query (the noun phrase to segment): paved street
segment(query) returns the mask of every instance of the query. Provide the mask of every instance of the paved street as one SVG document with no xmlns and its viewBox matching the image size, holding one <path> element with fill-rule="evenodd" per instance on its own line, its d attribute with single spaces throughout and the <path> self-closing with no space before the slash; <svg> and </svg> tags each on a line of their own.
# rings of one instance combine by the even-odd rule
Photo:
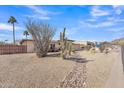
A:
<svg viewBox="0 0 124 93">
<path fill-rule="evenodd" d="M 118 49 L 118 53 L 115 59 L 114 57 L 113 59 L 116 60 L 114 64 L 111 66 L 113 66 L 111 72 L 110 76 L 105 86 L 107 88 L 124 88 L 124 76 L 123 72 L 124 62 L 124 46 Z"/>
</svg>

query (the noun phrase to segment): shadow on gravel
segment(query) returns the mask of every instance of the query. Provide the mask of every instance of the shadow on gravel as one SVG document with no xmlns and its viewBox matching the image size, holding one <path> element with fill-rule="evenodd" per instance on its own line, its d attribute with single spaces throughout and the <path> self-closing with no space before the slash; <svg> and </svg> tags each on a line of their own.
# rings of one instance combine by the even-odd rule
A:
<svg viewBox="0 0 124 93">
<path fill-rule="evenodd" d="M 87 60 L 86 58 L 76 57 L 71 57 L 67 58 L 64 60 L 68 60 L 79 63 L 85 63 L 91 61 L 95 61 L 93 60 Z M 59 52 L 56 52 L 52 53 L 48 53 L 47 57 L 60 57 L 60 53 Z"/>
<path fill-rule="evenodd" d="M 66 60 L 70 60 L 78 63 L 86 63 L 90 61 L 95 61 L 93 60 L 86 60 L 86 58 L 82 58 L 73 57 L 69 58 L 66 58 Z"/>
</svg>

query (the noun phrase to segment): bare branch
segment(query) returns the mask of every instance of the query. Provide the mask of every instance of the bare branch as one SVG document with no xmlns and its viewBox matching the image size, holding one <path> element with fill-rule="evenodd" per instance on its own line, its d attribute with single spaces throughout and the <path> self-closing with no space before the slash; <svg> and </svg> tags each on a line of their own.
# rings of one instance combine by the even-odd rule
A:
<svg viewBox="0 0 124 93">
<path fill-rule="evenodd" d="M 46 56 L 47 53 L 49 48 L 50 43 L 52 39 L 55 34 L 56 29 L 52 26 L 50 24 L 44 23 L 40 21 L 34 21 L 30 19 L 28 19 L 26 23 L 26 27 L 27 29 L 31 35 L 33 39 L 35 48 L 36 48 L 36 52 L 38 57 L 42 57 Z"/>
</svg>

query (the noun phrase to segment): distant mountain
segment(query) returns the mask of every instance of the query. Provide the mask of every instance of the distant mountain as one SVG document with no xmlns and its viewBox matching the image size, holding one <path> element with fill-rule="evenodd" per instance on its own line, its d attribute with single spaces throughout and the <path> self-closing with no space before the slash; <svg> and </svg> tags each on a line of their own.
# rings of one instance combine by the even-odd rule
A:
<svg viewBox="0 0 124 93">
<path fill-rule="evenodd" d="M 119 38 L 121 39 L 116 39 L 112 41 L 113 44 L 122 45 L 124 45 L 124 38 Z"/>
</svg>

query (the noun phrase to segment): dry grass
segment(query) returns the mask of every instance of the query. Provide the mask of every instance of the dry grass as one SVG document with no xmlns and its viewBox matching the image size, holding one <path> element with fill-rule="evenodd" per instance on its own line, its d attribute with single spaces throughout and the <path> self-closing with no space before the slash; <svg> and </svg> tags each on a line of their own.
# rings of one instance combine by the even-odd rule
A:
<svg viewBox="0 0 124 93">
<path fill-rule="evenodd" d="M 71 71 L 74 64 L 74 62 L 66 60 L 63 60 L 59 57 L 52 57 L 38 58 L 34 55 L 36 54 L 15 54 L 11 55 L 1 55 L 0 58 L 0 87 L 57 87 L 64 77 Z"/>
</svg>

